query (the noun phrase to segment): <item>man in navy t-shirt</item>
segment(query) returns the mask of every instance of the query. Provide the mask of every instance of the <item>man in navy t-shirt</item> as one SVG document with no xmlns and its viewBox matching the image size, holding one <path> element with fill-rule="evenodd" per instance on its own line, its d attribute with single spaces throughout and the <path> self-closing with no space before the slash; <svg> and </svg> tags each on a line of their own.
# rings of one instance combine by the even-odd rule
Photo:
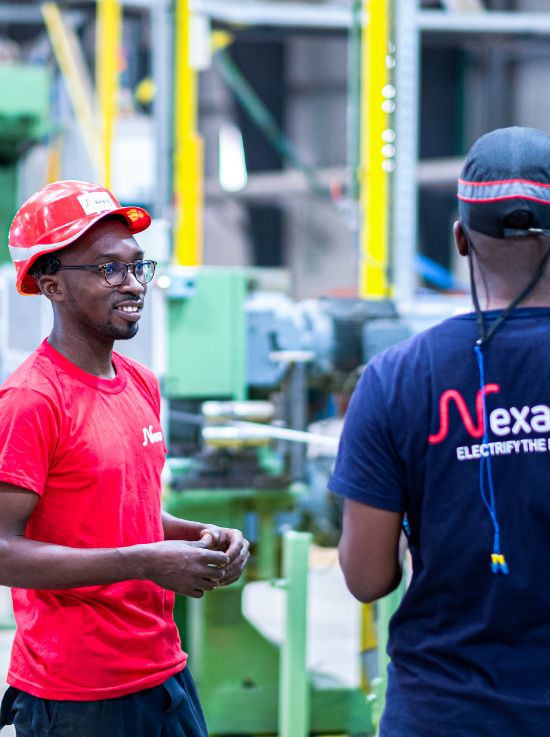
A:
<svg viewBox="0 0 550 737">
<path fill-rule="evenodd" d="M 352 399 L 330 488 L 345 497 L 340 560 L 350 590 L 361 601 L 372 601 L 392 591 L 400 580 L 399 538 L 404 514 L 408 517 L 413 570 L 410 586 L 390 624 L 388 690 L 380 737 L 548 737 L 550 730 L 550 273 L 550 138 L 534 129 L 511 128 L 494 131 L 480 138 L 469 151 L 458 186 L 460 220 L 453 227 L 457 249 L 470 263 L 474 311 L 449 320 L 380 354 L 368 364 Z"/>
</svg>

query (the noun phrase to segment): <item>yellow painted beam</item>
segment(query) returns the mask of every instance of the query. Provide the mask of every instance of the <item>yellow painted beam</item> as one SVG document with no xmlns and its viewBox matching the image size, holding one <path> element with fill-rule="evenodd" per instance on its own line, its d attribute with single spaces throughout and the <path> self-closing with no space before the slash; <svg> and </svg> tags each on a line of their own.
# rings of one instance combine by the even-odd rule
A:
<svg viewBox="0 0 550 737">
<path fill-rule="evenodd" d="M 48 184 L 57 181 L 61 178 L 61 163 L 63 143 L 62 136 L 58 135 L 57 138 L 51 141 L 48 148 L 47 157 L 46 180 L 43 184 Z"/>
<path fill-rule="evenodd" d="M 191 22 L 192 16 L 189 6 L 189 0 L 176 0 L 175 11 L 175 67 L 174 114 L 174 172 L 173 179 L 174 201 L 174 245 L 173 252 L 176 263 L 186 265 L 200 265 L 202 261 L 202 215 L 203 193 L 203 146 L 201 137 L 197 134 L 197 74 L 190 64 Z"/>
<path fill-rule="evenodd" d="M 376 650 L 377 646 L 376 626 L 374 614 L 374 604 L 361 604 L 361 644 L 360 649 L 363 656 L 367 652 Z M 370 689 L 370 682 L 372 675 L 367 672 L 365 658 L 362 658 L 361 681 L 361 687 L 367 693 Z"/>
<path fill-rule="evenodd" d="M 117 97 L 120 62 L 121 35 L 122 29 L 122 10 L 121 3 L 117 0 L 97 0 L 96 31 L 96 81 L 99 112 L 103 169 L 103 182 L 106 187 L 111 187 L 112 171 L 112 150 L 114 130 L 117 114 Z"/>
<path fill-rule="evenodd" d="M 389 52 L 389 0 L 363 0 L 363 15 L 365 19 L 362 32 L 361 95 L 360 199 L 361 223 L 358 291 L 360 296 L 372 299 L 388 297 L 390 290 L 388 282 L 389 247 L 389 187 L 388 162 L 384 154 L 384 133 L 389 127 L 388 99 L 387 95 L 389 80 L 387 60 Z"/>
<path fill-rule="evenodd" d="M 102 160 L 97 121 L 95 113 L 95 101 L 93 87 L 77 37 L 64 20 L 57 3 L 50 2 L 41 4 L 41 11 L 56 60 L 64 79 L 70 101 L 84 141 L 95 175 L 99 179 L 102 175 Z"/>
</svg>

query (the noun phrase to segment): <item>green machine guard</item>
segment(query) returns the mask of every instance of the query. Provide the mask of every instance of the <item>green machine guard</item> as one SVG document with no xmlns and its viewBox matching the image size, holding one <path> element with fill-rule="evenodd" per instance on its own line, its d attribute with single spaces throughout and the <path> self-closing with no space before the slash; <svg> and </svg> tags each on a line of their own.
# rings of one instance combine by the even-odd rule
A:
<svg viewBox="0 0 550 737">
<path fill-rule="evenodd" d="M 292 662 L 293 654 L 283 650 L 283 661 L 279 646 L 266 638 L 246 619 L 242 611 L 242 592 L 247 579 L 270 580 L 286 589 L 289 576 L 285 569 L 283 581 L 277 580 L 280 538 L 276 533 L 275 514 L 293 509 L 299 489 L 290 488 L 277 490 L 235 489 L 206 489 L 171 492 L 165 502 L 167 512 L 182 518 L 207 520 L 222 526 L 244 528 L 247 515 L 254 513 L 258 518 L 258 543 L 253 551 L 252 562 L 242 580 L 226 588 L 219 588 L 198 599 L 177 597 L 175 615 L 184 648 L 190 652 L 189 664 L 199 690 L 211 735 L 270 735 L 288 733 L 289 737 L 302 737 L 291 725 L 305 721 L 308 729 L 304 734 L 374 735 L 369 699 L 362 689 L 336 686 L 311 672 L 306 675 L 304 704 L 309 705 L 307 714 L 300 716 L 300 705 L 280 703 L 280 694 L 285 692 L 281 663 L 290 663 L 290 673 L 296 675 L 297 665 Z M 302 620 L 305 629 L 305 608 L 298 602 L 287 614 L 285 637 L 292 637 Z M 299 570 L 292 591 L 307 595 L 307 565 Z M 286 569 L 292 568 L 292 559 L 285 553 Z M 291 593 L 287 592 L 287 606 L 291 606 Z M 290 647 L 294 653 L 298 645 Z"/>
</svg>

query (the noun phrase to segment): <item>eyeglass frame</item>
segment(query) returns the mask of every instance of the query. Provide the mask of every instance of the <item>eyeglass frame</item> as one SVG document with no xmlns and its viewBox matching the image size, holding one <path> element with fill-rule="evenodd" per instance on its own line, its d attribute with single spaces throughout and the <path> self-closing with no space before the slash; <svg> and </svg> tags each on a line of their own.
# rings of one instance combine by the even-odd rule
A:
<svg viewBox="0 0 550 737">
<path fill-rule="evenodd" d="M 151 259 L 138 259 L 137 261 L 128 263 L 117 261 L 111 261 L 95 265 L 61 265 L 56 268 L 56 272 L 60 270 L 86 270 L 90 271 L 103 270 L 103 276 L 107 284 L 111 287 L 121 286 L 127 279 L 130 269 L 135 278 L 141 285 L 145 285 L 151 282 L 154 276 L 158 262 Z M 107 278 L 106 267 L 111 264 L 122 264 L 125 268 L 125 272 L 121 281 L 117 284 L 110 284 Z M 142 263 L 147 263 L 152 264 L 153 272 L 150 280 L 143 282 L 136 276 L 136 265 Z"/>
</svg>

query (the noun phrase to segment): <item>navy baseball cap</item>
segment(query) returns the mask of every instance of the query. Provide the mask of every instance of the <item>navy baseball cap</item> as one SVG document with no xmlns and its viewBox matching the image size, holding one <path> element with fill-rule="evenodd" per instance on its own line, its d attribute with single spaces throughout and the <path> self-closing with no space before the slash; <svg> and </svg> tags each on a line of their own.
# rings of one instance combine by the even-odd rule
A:
<svg viewBox="0 0 550 737">
<path fill-rule="evenodd" d="M 458 183 L 459 216 L 462 223 L 474 230 L 495 238 L 519 237 L 529 235 L 541 235 L 550 236 L 550 137 L 537 129 L 521 127 L 511 127 L 495 130 L 484 135 L 475 142 L 466 157 Z"/>
</svg>

